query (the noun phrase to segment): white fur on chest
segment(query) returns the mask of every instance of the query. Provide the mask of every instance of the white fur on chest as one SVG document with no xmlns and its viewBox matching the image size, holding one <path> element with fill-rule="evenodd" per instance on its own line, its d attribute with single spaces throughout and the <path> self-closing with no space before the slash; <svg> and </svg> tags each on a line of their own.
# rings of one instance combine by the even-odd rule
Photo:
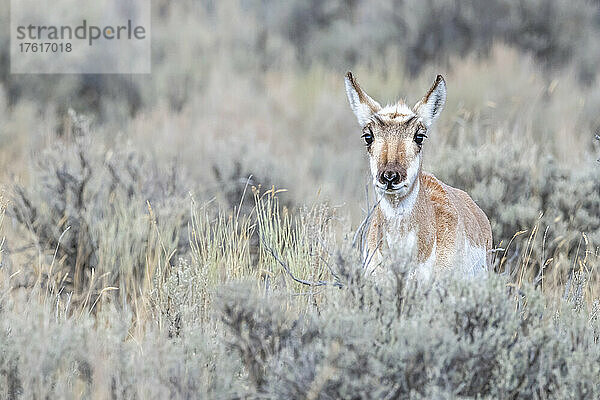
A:
<svg viewBox="0 0 600 400">
<path fill-rule="evenodd" d="M 392 196 L 387 195 L 383 195 L 380 200 L 379 205 L 385 221 L 385 233 L 388 244 L 391 248 L 400 242 L 406 243 L 406 245 L 414 246 L 416 244 L 417 234 L 414 225 L 411 221 L 417 200 L 419 188 L 418 180 L 409 194 L 402 199 L 398 199 Z"/>
<path fill-rule="evenodd" d="M 417 178 L 414 189 L 404 198 L 400 201 L 396 202 L 393 197 L 383 196 L 380 203 L 380 207 L 385 219 L 385 228 L 384 232 L 386 241 L 389 249 L 395 257 L 410 257 L 414 259 L 418 256 L 418 225 L 411 222 L 420 187 L 420 184 Z M 436 244 L 434 241 L 432 250 L 428 258 L 424 262 L 415 264 L 414 275 L 419 278 L 428 278 L 432 275 L 436 261 Z"/>
<path fill-rule="evenodd" d="M 391 252 L 396 256 L 411 256 L 416 253 L 417 247 L 417 233 L 414 229 L 401 234 L 395 229 L 386 229 L 385 234 L 386 241 Z"/>
<path fill-rule="evenodd" d="M 391 227 L 397 227 L 399 228 L 408 223 L 409 218 L 414 210 L 420 187 L 418 179 L 414 184 L 413 189 L 403 199 L 397 199 L 389 195 L 382 195 L 379 205 L 387 224 Z"/>
</svg>

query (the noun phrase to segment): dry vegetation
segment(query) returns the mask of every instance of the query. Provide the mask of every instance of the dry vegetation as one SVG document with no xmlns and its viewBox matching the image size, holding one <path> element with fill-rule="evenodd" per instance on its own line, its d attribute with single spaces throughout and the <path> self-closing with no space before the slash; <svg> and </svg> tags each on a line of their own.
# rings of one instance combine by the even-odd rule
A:
<svg viewBox="0 0 600 400">
<path fill-rule="evenodd" d="M 1 36 L 0 169 L 4 189 L 0 283 L 0 398 L 312 398 L 598 398 L 600 394 L 600 282 L 598 278 L 600 230 L 600 143 L 594 137 L 599 126 L 600 89 L 597 79 L 599 12 L 597 1 L 455 2 L 448 0 L 394 2 L 345 0 L 279 2 L 267 1 L 171 2 L 156 0 L 153 15 L 153 72 L 151 76 L 16 76 L 8 74 L 8 38 Z M 394 277 L 388 285 L 375 286 L 363 277 L 353 236 L 366 212 L 369 180 L 359 133 L 343 92 L 343 73 L 350 67 L 373 96 L 392 102 L 400 95 L 413 102 L 440 72 L 448 82 L 448 105 L 426 145 L 426 168 L 446 182 L 469 192 L 490 218 L 498 251 L 493 275 L 476 284 L 441 275 L 436 283 L 420 286 L 405 278 L 411 267 L 405 258 L 388 262 Z M 318 284 L 310 286 L 291 280 L 291 276 Z M 7 6 L 0 19 L 8 24 Z"/>
</svg>

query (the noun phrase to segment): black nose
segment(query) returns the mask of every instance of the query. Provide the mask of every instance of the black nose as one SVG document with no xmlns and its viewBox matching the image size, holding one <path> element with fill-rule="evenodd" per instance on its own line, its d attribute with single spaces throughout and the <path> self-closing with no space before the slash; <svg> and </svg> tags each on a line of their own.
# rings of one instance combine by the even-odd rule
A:
<svg viewBox="0 0 600 400">
<path fill-rule="evenodd" d="M 381 174 L 380 181 L 384 184 L 388 185 L 391 184 L 396 184 L 400 181 L 400 176 L 398 172 L 390 170 L 386 170 Z"/>
</svg>

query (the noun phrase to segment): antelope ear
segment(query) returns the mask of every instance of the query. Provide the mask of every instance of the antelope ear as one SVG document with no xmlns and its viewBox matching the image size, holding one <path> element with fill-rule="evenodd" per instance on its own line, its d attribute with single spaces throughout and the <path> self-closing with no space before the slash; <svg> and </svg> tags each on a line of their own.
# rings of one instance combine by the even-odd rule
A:
<svg viewBox="0 0 600 400">
<path fill-rule="evenodd" d="M 427 127 L 431 126 L 435 120 L 441 113 L 444 107 L 446 99 L 446 84 L 444 78 L 440 75 L 438 75 L 433 85 L 426 94 L 413 108 L 414 112 L 420 116 Z"/>
<path fill-rule="evenodd" d="M 348 99 L 352 110 L 356 116 L 361 128 L 367 125 L 372 115 L 381 109 L 381 105 L 374 100 L 364 92 L 355 79 L 351 72 L 347 72 L 345 79 L 345 86 Z"/>
</svg>

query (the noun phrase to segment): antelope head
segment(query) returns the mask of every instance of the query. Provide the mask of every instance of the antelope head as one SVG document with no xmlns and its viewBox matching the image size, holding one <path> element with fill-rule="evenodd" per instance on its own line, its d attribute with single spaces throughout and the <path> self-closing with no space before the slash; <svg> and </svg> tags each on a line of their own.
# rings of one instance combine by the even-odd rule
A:
<svg viewBox="0 0 600 400">
<path fill-rule="evenodd" d="M 438 75 L 432 86 L 422 99 L 411 108 L 402 101 L 383 107 L 369 96 L 359 85 L 352 73 L 348 72 L 345 79 L 345 86 L 350 105 L 362 129 L 362 135 L 369 158 L 371 173 L 376 190 L 379 194 L 392 196 L 398 200 L 410 194 L 421 171 L 422 161 L 422 148 L 434 121 L 440 114 L 444 106 L 446 98 L 446 85 L 442 76 Z"/>
</svg>

